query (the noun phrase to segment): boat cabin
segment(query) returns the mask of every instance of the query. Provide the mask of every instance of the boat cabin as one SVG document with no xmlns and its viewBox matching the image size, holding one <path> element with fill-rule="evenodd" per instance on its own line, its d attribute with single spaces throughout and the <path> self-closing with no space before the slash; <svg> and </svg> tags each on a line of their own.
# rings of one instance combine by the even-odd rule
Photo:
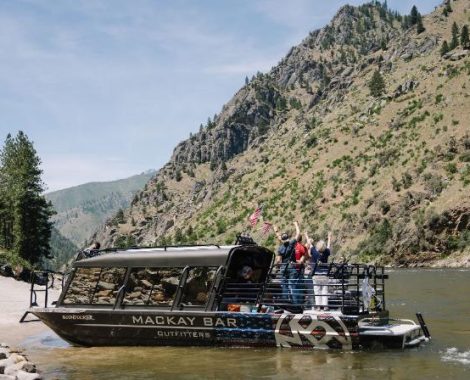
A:
<svg viewBox="0 0 470 380">
<path fill-rule="evenodd" d="M 274 265 L 274 253 L 268 249 L 254 244 L 230 246 L 209 246 L 170 247 L 101 251 L 95 257 L 85 258 L 81 255 L 74 263 L 72 272 L 57 303 L 57 307 L 127 309 L 160 309 L 174 311 L 189 310 L 243 312 L 269 312 L 281 309 L 296 313 L 321 308 L 326 308 L 350 315 L 381 313 L 385 311 L 384 267 L 362 265 L 330 264 L 325 268 L 308 268 L 293 264 L 289 270 L 283 265 Z M 325 285 L 328 304 L 322 305 L 311 280 L 320 274 L 327 279 Z"/>
<path fill-rule="evenodd" d="M 255 303 L 270 270 L 273 259 L 273 253 L 265 248 L 253 245 L 243 246 L 205 246 L 118 250 L 108 253 L 103 252 L 96 256 L 75 261 L 71 275 L 62 294 L 57 303 L 60 307 L 104 307 L 124 309 L 137 308 L 163 308 L 173 310 L 198 309 L 207 310 L 217 310 L 224 300 L 220 298 L 220 287 L 245 281 L 239 274 L 244 267 L 249 267 L 252 271 L 250 281 L 251 291 L 240 297 L 240 301 Z"/>
</svg>

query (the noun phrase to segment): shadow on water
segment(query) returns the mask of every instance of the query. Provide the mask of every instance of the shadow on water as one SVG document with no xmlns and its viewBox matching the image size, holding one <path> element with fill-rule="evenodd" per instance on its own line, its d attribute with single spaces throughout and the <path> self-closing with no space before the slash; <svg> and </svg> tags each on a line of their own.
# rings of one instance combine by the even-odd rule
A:
<svg viewBox="0 0 470 380">
<path fill-rule="evenodd" d="M 47 378 L 68 379 L 222 379 L 258 378 L 275 379 L 304 379 L 308 378 L 349 379 L 470 379 L 470 303 L 467 298 L 470 287 L 470 270 L 399 270 L 391 272 L 387 292 L 387 305 L 394 317 L 413 318 L 416 311 L 422 312 L 431 331 L 433 341 L 419 348 L 404 351 L 352 352 L 318 351 L 303 351 L 292 349 L 267 349 L 172 347 L 98 347 L 88 348 L 72 347 L 50 332 L 30 338 L 24 344 Z"/>
</svg>

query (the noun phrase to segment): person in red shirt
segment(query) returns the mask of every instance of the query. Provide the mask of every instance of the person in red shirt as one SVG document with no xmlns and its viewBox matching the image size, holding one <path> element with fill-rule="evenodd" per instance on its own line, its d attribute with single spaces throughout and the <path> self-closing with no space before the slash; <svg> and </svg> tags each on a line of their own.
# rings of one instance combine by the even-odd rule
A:
<svg viewBox="0 0 470 380">
<path fill-rule="evenodd" d="M 295 246 L 295 259 L 297 264 L 303 264 L 307 261 L 308 257 L 308 250 L 306 246 L 302 243 L 302 236 L 300 236 Z M 296 268 L 300 268 L 303 266 L 301 265 L 297 265 Z"/>
<path fill-rule="evenodd" d="M 292 295 L 293 303 L 297 305 L 302 305 L 304 302 L 305 293 L 304 290 L 305 289 L 303 272 L 304 266 L 307 261 L 309 257 L 307 248 L 302 242 L 302 236 L 303 235 L 299 234 L 295 246 L 295 263 L 293 262 L 292 264 L 295 269 L 292 272 L 292 278 L 293 286 Z"/>
</svg>

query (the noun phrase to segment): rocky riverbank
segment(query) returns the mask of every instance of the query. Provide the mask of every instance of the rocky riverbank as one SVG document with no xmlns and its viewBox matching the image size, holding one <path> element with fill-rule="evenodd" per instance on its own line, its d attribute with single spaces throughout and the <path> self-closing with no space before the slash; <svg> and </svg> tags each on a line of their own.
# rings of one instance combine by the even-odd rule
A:
<svg viewBox="0 0 470 380">
<path fill-rule="evenodd" d="M 30 362 L 26 356 L 20 352 L 11 348 L 4 343 L 0 343 L 0 380 L 38 380 L 42 379 L 41 375 L 37 373 L 36 366 Z"/>
</svg>

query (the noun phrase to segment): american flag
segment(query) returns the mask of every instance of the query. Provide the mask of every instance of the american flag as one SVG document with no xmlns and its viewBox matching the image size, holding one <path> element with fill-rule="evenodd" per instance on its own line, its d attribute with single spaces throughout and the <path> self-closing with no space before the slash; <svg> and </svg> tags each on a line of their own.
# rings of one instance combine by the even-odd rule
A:
<svg viewBox="0 0 470 380">
<path fill-rule="evenodd" d="M 268 222 L 264 222 L 262 229 L 262 233 L 263 235 L 267 235 L 268 233 L 271 229 L 272 228 L 272 224 Z"/>
<path fill-rule="evenodd" d="M 262 212 L 262 207 L 258 207 L 254 212 L 254 213 L 249 216 L 249 221 L 252 227 L 254 227 L 257 223 L 260 216 Z"/>
</svg>

